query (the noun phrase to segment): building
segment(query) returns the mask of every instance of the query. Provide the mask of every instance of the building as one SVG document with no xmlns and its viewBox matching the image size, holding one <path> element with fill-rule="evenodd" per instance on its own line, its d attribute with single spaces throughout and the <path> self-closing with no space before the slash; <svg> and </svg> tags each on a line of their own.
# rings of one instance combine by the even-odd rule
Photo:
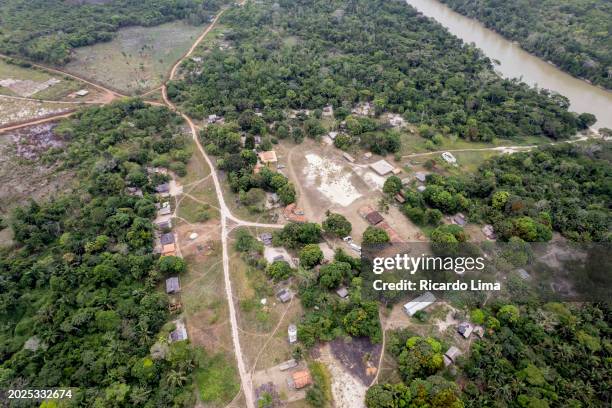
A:
<svg viewBox="0 0 612 408">
<path fill-rule="evenodd" d="M 399 175 L 402 171 L 403 170 L 399 167 L 395 167 L 392 171 L 393 175 Z"/>
<path fill-rule="evenodd" d="M 288 302 L 292 299 L 292 293 L 289 289 L 285 288 L 284 288 L 279 291 L 276 294 L 277 299 L 283 303 L 287 303 Z"/>
<path fill-rule="evenodd" d="M 169 230 L 172 228 L 172 224 L 171 219 L 166 219 L 168 220 L 164 220 L 156 221 L 155 224 L 157 227 L 159 229 L 163 231 L 164 230 Z"/>
<path fill-rule="evenodd" d="M 172 244 L 162 245 L 161 255 L 164 256 L 176 256 L 176 246 L 174 243 L 170 243 Z"/>
<path fill-rule="evenodd" d="M 176 320 L 174 322 L 176 329 L 169 334 L 169 340 L 172 344 L 172 342 L 181 341 L 187 340 L 188 338 L 187 332 L 183 321 L 181 320 Z"/>
<path fill-rule="evenodd" d="M 342 154 L 343 156 L 348 162 L 353 163 L 355 162 L 355 159 L 349 154 L 345 152 Z"/>
<path fill-rule="evenodd" d="M 426 292 L 406 304 L 403 307 L 405 311 L 408 315 L 412 317 L 417 311 L 423 310 L 435 302 L 436 300 L 435 296 L 430 292 Z"/>
<path fill-rule="evenodd" d="M 452 164 L 456 164 L 457 160 L 456 159 L 452 153 L 446 151 L 441 154 L 442 157 L 447 163 Z"/>
<path fill-rule="evenodd" d="M 351 113 L 356 115 L 363 116 L 368 116 L 373 113 L 372 104 L 369 102 L 359 103 L 355 108 L 351 109 Z"/>
<path fill-rule="evenodd" d="M 75 93 L 76 96 L 81 97 L 87 96 L 89 93 L 89 91 L 84 89 L 82 89 L 76 92 Z"/>
<path fill-rule="evenodd" d="M 155 187 L 155 189 L 157 193 L 164 194 L 169 193 L 170 189 L 169 183 L 163 183 L 159 185 Z"/>
<path fill-rule="evenodd" d="M 280 371 L 285 371 L 292 368 L 296 367 L 298 364 L 296 360 L 295 359 L 291 359 L 287 361 L 280 364 L 279 365 L 278 367 Z"/>
<path fill-rule="evenodd" d="M 277 156 L 274 150 L 270 151 L 259 152 L 259 160 L 264 164 L 273 163 L 277 163 Z"/>
<path fill-rule="evenodd" d="M 177 293 L 180 291 L 180 287 L 179 278 L 177 277 L 171 277 L 167 279 L 166 280 L 166 293 L 169 294 Z"/>
<path fill-rule="evenodd" d="M 394 197 L 397 202 L 401 204 L 404 204 L 406 200 L 405 199 L 401 192 L 397 194 Z"/>
<path fill-rule="evenodd" d="M 297 328 L 295 324 L 290 324 L 288 327 L 288 335 L 289 343 L 292 344 L 296 343 L 297 341 Z"/>
<path fill-rule="evenodd" d="M 372 225 L 376 225 L 383 221 L 384 217 L 377 211 L 373 211 L 371 212 L 365 216 L 365 219 Z"/>
<path fill-rule="evenodd" d="M 160 240 L 161 244 L 164 245 L 173 244 L 175 241 L 175 237 L 173 233 L 165 233 L 161 235 Z"/>
<path fill-rule="evenodd" d="M 386 160 L 382 159 L 369 165 L 371 169 L 375 171 L 378 175 L 383 176 L 390 173 L 394 170 L 394 166 L 389 163 Z"/>
<path fill-rule="evenodd" d="M 158 216 L 161 216 L 170 215 L 172 211 L 169 205 L 165 206 L 162 206 L 158 211 Z"/>
<path fill-rule="evenodd" d="M 448 366 L 456 362 L 456 360 L 462 353 L 457 347 L 453 346 L 452 345 L 444 355 L 444 362 L 445 366 Z"/>
<path fill-rule="evenodd" d="M 469 323 L 467 322 L 463 322 L 458 325 L 457 332 L 467 339 L 471 334 L 473 330 L 473 326 Z"/>
<path fill-rule="evenodd" d="M 297 389 L 301 389 L 307 386 L 312 384 L 312 379 L 309 371 L 305 369 L 303 370 L 297 371 L 293 373 L 288 381 L 289 388 Z"/>
<path fill-rule="evenodd" d="M 427 189 L 426 188 L 424 185 L 420 185 L 417 187 L 417 191 L 422 193 L 423 192 Z"/>
<path fill-rule="evenodd" d="M 143 193 L 142 190 L 136 187 L 127 187 L 126 191 L 128 195 L 133 196 L 143 197 Z"/>
<path fill-rule="evenodd" d="M 415 178 L 420 182 L 425 182 L 426 180 L 426 173 L 422 172 L 416 172 L 415 174 Z"/>
<path fill-rule="evenodd" d="M 336 290 L 336 294 L 341 298 L 343 298 L 343 299 L 348 297 L 349 293 L 346 287 L 344 286 L 342 286 Z"/>
<path fill-rule="evenodd" d="M 496 239 L 496 235 L 494 231 L 494 227 L 492 226 L 493 225 L 487 224 L 483 226 L 482 231 L 486 238 L 490 240 L 494 240 Z"/>
<path fill-rule="evenodd" d="M 372 158 L 372 153 L 370 152 L 366 152 L 363 157 L 365 157 L 363 158 L 367 160 L 371 158 Z"/>
<path fill-rule="evenodd" d="M 208 116 L 207 121 L 208 124 L 213 124 L 217 122 L 220 118 L 216 114 L 212 114 Z"/>
<path fill-rule="evenodd" d="M 267 232 L 259 235 L 259 238 L 264 245 L 269 246 L 272 244 L 272 234 Z"/>
<path fill-rule="evenodd" d="M 465 215 L 462 213 L 457 213 L 452 219 L 453 223 L 463 227 L 464 226 L 466 225 L 467 221 Z"/>
<path fill-rule="evenodd" d="M 532 277 L 531 276 L 525 269 L 521 268 L 517 269 L 517 272 L 522 279 L 524 280 L 528 280 Z"/>
<path fill-rule="evenodd" d="M 333 106 L 331 105 L 326 105 L 322 110 L 322 115 L 325 117 L 329 117 L 333 116 Z"/>
</svg>

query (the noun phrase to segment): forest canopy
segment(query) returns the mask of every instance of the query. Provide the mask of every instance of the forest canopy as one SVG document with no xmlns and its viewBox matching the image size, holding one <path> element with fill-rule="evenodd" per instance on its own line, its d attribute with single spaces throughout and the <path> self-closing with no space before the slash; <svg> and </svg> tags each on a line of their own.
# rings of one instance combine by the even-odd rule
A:
<svg viewBox="0 0 612 408">
<path fill-rule="evenodd" d="M 141 0 L 137 1 L 121 0 L 5 0 L 0 3 L 0 53 L 11 55 L 21 55 L 33 60 L 54 64 L 63 64 L 69 61 L 71 49 L 111 40 L 117 30 L 123 27 L 136 25 L 152 26 L 179 19 L 184 19 L 193 24 L 203 24 L 219 7 L 224 0 Z"/>
<path fill-rule="evenodd" d="M 317 110 L 332 104 L 336 119 L 343 120 L 356 104 L 370 102 L 377 114 L 387 111 L 401 114 L 408 122 L 430 126 L 431 135 L 440 134 L 481 141 L 529 136 L 543 136 L 556 139 L 572 136 L 582 125 L 575 114 L 568 112 L 569 102 L 565 97 L 542 90 L 537 90 L 515 80 L 503 79 L 495 74 L 490 60 L 474 47 L 463 43 L 438 24 L 424 17 L 403 1 L 284 0 L 276 2 L 248 3 L 243 7 L 230 9 L 220 20 L 225 27 L 223 40 L 227 47 L 210 49 L 204 65 L 190 60 L 184 63 L 185 79 L 169 83 L 168 95 L 193 117 L 200 118 L 213 114 L 225 116 L 226 120 L 236 120 L 246 112 L 260 111 L 268 124 L 282 120 L 289 110 Z M 345 122 L 352 135 L 351 125 L 349 116 Z M 371 134 L 363 131 L 362 139 Z"/>
<path fill-rule="evenodd" d="M 612 31 L 612 3 L 608 1 L 592 0 L 508 0 L 504 1 L 490 0 L 440 0 L 459 13 L 478 19 L 488 27 L 500 33 L 511 40 L 518 41 L 524 49 L 554 63 L 564 70 L 575 76 L 587 79 L 608 89 L 612 89 L 612 45 L 610 36 Z"/>
</svg>

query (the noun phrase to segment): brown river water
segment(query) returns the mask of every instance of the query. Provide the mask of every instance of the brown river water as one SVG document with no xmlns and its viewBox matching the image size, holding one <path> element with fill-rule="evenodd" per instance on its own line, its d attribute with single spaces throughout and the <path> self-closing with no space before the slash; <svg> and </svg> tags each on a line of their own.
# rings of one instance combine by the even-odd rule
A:
<svg viewBox="0 0 612 408">
<path fill-rule="evenodd" d="M 405 0 L 409 4 L 426 16 L 433 18 L 446 28 L 451 33 L 467 43 L 473 43 L 485 53 L 490 59 L 499 61 L 501 65 L 495 65 L 495 69 L 505 77 L 512 78 L 518 78 L 528 84 L 557 92 L 570 100 L 570 109 L 578 113 L 587 112 L 594 114 L 598 120 L 594 128 L 606 127 L 612 129 L 612 92 L 593 86 L 562 71 L 551 64 L 525 51 L 518 45 L 487 28 L 479 22 L 455 12 L 443 4 L 435 0 Z"/>
</svg>

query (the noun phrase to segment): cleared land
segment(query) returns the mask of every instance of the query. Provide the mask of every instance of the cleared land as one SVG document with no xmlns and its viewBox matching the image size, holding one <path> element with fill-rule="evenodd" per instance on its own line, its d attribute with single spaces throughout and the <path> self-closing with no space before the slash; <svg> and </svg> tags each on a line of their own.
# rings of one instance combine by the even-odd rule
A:
<svg viewBox="0 0 612 408">
<path fill-rule="evenodd" d="M 19 100 L 11 99 L 0 95 L 0 126 L 36 119 L 64 112 L 68 112 L 76 107 L 70 105 L 47 102 L 42 102 L 23 100 Z"/>
<path fill-rule="evenodd" d="M 112 41 L 79 48 L 74 51 L 74 58 L 66 67 L 66 71 L 89 78 L 119 91 L 131 94 L 139 94 L 161 85 L 170 67 L 186 52 L 197 37 L 202 32 L 203 26 L 193 26 L 181 21 L 177 21 L 153 27 L 131 27 L 120 30 Z"/>
</svg>

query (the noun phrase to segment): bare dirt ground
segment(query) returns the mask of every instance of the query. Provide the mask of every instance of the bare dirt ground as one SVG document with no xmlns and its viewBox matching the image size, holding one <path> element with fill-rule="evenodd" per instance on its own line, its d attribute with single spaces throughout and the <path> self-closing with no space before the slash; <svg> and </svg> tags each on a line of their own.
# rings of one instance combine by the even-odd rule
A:
<svg viewBox="0 0 612 408">
<path fill-rule="evenodd" d="M 287 166 L 285 173 L 295 185 L 298 190 L 298 205 L 303 208 L 307 219 L 318 222 L 324 221 L 328 210 L 345 216 L 353 226 L 352 235 L 355 241 L 360 242 L 362 234 L 369 224 L 358 213 L 358 209 L 368 204 L 377 210 L 379 201 L 383 196 L 381 188 L 385 178 L 377 175 L 368 167 L 368 163 L 377 161 L 380 157 L 367 160 L 359 157 L 356 163 L 350 163 L 342 157 L 342 151 L 333 147 L 325 146 L 308 139 L 298 146 L 288 143 L 278 145 L 280 163 Z M 424 240 L 421 230 L 402 214 L 393 203 L 388 212 L 383 214 L 386 220 L 398 233 L 405 242 Z"/>
<path fill-rule="evenodd" d="M 339 408 L 365 408 L 365 396 L 368 386 L 364 385 L 362 381 L 351 373 L 332 353 L 330 344 L 326 343 L 320 347 L 320 355 L 319 360 L 326 365 L 331 375 L 332 387 L 332 393 L 334 401 L 334 407 Z"/>
<path fill-rule="evenodd" d="M 72 177 L 70 173 L 65 171 L 59 172 L 55 165 L 47 165 L 39 160 L 41 155 L 52 147 L 61 147 L 64 143 L 52 134 L 53 125 L 45 124 L 0 134 L 0 215 L 7 215 L 16 206 L 30 199 L 38 200 L 60 191 L 64 191 L 70 188 Z"/>
</svg>

